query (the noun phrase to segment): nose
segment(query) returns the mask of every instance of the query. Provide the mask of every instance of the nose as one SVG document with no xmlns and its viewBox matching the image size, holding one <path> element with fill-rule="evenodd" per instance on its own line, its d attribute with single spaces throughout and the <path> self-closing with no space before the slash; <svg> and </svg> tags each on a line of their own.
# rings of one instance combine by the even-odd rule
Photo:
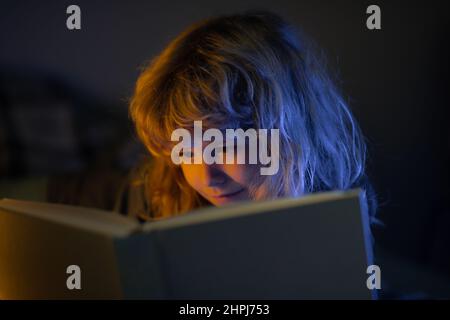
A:
<svg viewBox="0 0 450 320">
<path fill-rule="evenodd" d="M 212 188 L 217 187 L 223 186 L 226 182 L 227 181 L 227 177 L 226 175 L 217 164 L 211 164 L 211 165 L 203 163 L 202 165 L 201 163 L 202 168 L 201 169 L 201 177 L 204 184 L 205 185 Z"/>
</svg>

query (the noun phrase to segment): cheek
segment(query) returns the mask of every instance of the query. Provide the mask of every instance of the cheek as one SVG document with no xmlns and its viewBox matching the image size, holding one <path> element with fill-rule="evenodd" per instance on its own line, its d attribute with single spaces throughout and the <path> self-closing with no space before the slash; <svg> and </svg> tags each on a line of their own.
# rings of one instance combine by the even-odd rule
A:
<svg viewBox="0 0 450 320">
<path fill-rule="evenodd" d="M 258 178 L 256 175 L 259 171 L 259 165 L 239 164 L 223 164 L 220 168 L 223 174 L 227 176 L 228 183 L 236 183 L 244 187 L 248 187 L 253 179 Z M 201 165 L 193 165 L 181 164 L 181 168 L 184 176 L 188 184 L 197 191 L 201 191 L 204 185 L 204 181 L 202 181 L 203 174 Z"/>
<path fill-rule="evenodd" d="M 232 180 L 243 186 L 249 186 L 252 180 L 255 179 L 255 175 L 258 170 L 257 165 L 241 164 L 225 164 L 221 166 L 223 171 Z"/>
<path fill-rule="evenodd" d="M 188 184 L 193 188 L 198 191 L 201 187 L 201 177 L 199 169 L 195 165 L 191 165 L 181 164 L 181 168 L 184 176 Z"/>
</svg>

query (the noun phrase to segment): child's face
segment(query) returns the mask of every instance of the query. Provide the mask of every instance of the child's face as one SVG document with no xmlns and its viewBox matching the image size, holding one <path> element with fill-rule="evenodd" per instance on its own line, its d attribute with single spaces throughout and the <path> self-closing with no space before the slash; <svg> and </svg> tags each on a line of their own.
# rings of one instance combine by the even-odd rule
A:
<svg viewBox="0 0 450 320">
<path fill-rule="evenodd" d="M 182 164 L 181 167 L 188 184 L 207 200 L 216 206 L 220 206 L 239 201 L 251 200 L 249 193 L 248 187 L 255 172 L 257 170 L 256 165 L 246 164 L 214 164 L 210 165 L 203 163 L 201 164 Z"/>
<path fill-rule="evenodd" d="M 198 193 L 215 206 L 219 206 L 239 201 L 251 200 L 249 189 L 250 184 L 259 172 L 259 165 L 255 164 L 249 164 L 248 157 L 248 151 L 246 149 L 245 164 L 237 164 L 237 154 L 242 151 L 235 150 L 235 159 L 234 163 L 226 163 L 226 161 L 222 164 L 206 164 L 203 160 L 201 164 L 189 164 L 183 163 L 181 166 L 184 176 L 190 186 L 195 189 Z M 204 144 L 201 149 L 203 149 L 208 144 Z M 192 157 L 192 152 L 189 153 Z"/>
</svg>

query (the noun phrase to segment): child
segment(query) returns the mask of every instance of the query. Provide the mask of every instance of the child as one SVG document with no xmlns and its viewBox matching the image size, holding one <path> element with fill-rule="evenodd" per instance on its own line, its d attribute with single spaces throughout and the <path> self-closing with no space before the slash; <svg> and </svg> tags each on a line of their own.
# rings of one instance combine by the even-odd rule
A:
<svg viewBox="0 0 450 320">
<path fill-rule="evenodd" d="M 264 12 L 257 12 L 213 18 L 193 25 L 171 42 L 140 75 L 130 105 L 130 113 L 138 135 L 153 157 L 144 171 L 144 193 L 147 206 L 145 214 L 154 218 L 177 215 L 205 205 L 219 206 L 238 201 L 272 199 L 280 197 L 296 197 L 315 192 L 330 190 L 343 190 L 359 187 L 366 191 L 366 208 L 373 217 L 376 205 L 365 172 L 366 148 L 362 134 L 348 107 L 322 65 L 305 42 L 301 41 L 293 28 L 276 15 Z M 201 120 L 204 128 L 217 128 L 223 132 L 227 129 L 279 129 L 279 169 L 275 175 L 260 175 L 259 164 L 215 163 L 175 164 L 171 156 L 175 143 L 172 133 L 180 127 L 192 132 L 195 122 Z"/>
</svg>

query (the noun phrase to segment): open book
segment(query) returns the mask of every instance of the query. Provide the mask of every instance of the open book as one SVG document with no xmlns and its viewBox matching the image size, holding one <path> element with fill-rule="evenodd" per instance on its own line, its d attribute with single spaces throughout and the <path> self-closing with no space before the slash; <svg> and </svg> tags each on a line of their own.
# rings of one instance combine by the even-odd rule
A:
<svg viewBox="0 0 450 320">
<path fill-rule="evenodd" d="M 97 298 L 204 299 L 371 299 L 371 292 L 366 285 L 368 265 L 372 264 L 368 217 L 360 208 L 359 189 L 346 192 L 332 192 L 309 195 L 302 198 L 246 203 L 218 208 L 206 208 L 176 217 L 144 224 L 116 213 L 80 207 L 6 199 L 0 200 L 0 299 Z M 71 288 L 70 281 L 79 283 Z"/>
</svg>

